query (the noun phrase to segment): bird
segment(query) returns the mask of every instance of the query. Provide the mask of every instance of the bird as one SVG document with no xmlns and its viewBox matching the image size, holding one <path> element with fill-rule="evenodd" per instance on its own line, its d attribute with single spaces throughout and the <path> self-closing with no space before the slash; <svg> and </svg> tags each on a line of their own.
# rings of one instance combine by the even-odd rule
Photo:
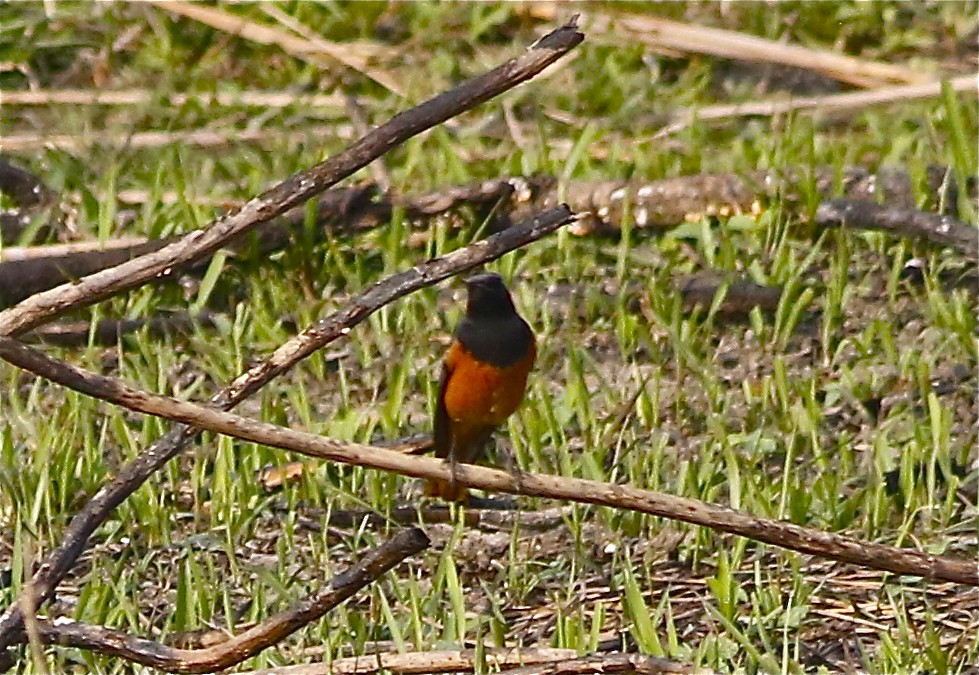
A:
<svg viewBox="0 0 979 675">
<path fill-rule="evenodd" d="M 481 459 L 493 431 L 515 412 L 524 399 L 528 377 L 535 363 L 537 352 L 536 340 L 530 325 L 518 314 L 510 293 L 499 274 L 481 273 L 466 279 L 467 299 L 465 314 L 456 330 L 443 363 L 433 427 L 433 446 L 436 456 L 449 462 L 452 477 L 449 481 L 429 479 L 426 495 L 456 502 L 465 502 L 469 492 L 454 481 L 457 463 L 473 463 Z"/>
</svg>

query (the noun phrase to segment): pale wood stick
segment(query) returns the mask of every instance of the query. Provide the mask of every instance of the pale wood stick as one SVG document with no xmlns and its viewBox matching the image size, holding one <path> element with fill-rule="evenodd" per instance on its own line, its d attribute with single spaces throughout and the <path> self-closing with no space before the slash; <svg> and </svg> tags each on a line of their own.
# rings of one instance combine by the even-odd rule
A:
<svg viewBox="0 0 979 675">
<path fill-rule="evenodd" d="M 252 442 L 341 463 L 384 470 L 412 477 L 455 481 L 468 487 L 506 493 L 571 501 L 631 510 L 695 524 L 789 549 L 886 571 L 979 586 L 979 569 L 974 560 L 961 560 L 860 540 L 783 521 L 776 521 L 693 499 L 616 484 L 553 475 L 522 473 L 518 476 L 492 468 L 462 464 L 452 467 L 439 458 L 409 455 L 379 447 L 341 441 L 265 423 L 196 404 L 138 390 L 114 378 L 98 375 L 53 359 L 13 339 L 0 337 L 0 357 L 26 370 L 80 392 L 137 411 Z"/>
</svg>

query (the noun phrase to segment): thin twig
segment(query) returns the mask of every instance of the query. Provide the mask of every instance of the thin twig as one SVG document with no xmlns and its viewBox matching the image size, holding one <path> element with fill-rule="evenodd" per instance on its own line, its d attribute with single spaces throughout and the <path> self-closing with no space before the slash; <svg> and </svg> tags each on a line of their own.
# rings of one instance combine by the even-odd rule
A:
<svg viewBox="0 0 979 675">
<path fill-rule="evenodd" d="M 591 480 L 522 472 L 517 476 L 499 470 L 473 465 L 456 465 L 454 479 L 464 486 L 493 491 L 571 501 L 625 509 L 695 524 L 801 552 L 886 571 L 979 586 L 979 570 L 974 561 L 960 560 L 864 541 L 786 522 L 767 519 L 699 500 Z M 0 337 L 0 357 L 30 372 L 96 398 L 142 412 L 255 443 L 288 450 L 341 463 L 384 470 L 418 478 L 452 480 L 454 469 L 435 457 L 411 456 L 377 447 L 345 442 L 274 425 L 172 398 L 138 390 L 117 379 L 102 376 L 59 362 L 13 339 Z"/>
<path fill-rule="evenodd" d="M 780 64 L 810 70 L 847 83 L 862 87 L 876 87 L 896 83 L 912 83 L 930 80 L 932 76 L 901 65 L 862 59 L 829 51 L 812 49 L 795 44 L 788 44 L 735 31 L 705 26 L 627 11 L 609 9 L 604 12 L 583 13 L 582 22 L 593 35 L 614 37 L 618 45 L 626 39 L 655 48 L 675 52 L 710 54 L 717 57 Z M 535 17 L 553 20 L 560 8 L 557 3 L 536 3 L 529 9 Z"/>
<path fill-rule="evenodd" d="M 272 3 L 261 3 L 260 8 L 267 15 L 307 42 L 309 46 L 345 66 L 362 74 L 403 98 L 407 98 L 407 92 L 396 74 L 385 71 L 371 64 L 372 59 L 383 51 L 392 52 L 379 44 L 369 46 L 370 54 L 365 53 L 367 45 L 363 42 L 334 43 L 324 39 L 314 31 Z M 287 39 L 292 37 L 288 32 L 272 29 L 275 33 Z M 295 54 L 302 59 L 302 53 Z M 263 24 L 262 29 L 269 30 Z"/>
<path fill-rule="evenodd" d="M 403 506 L 392 509 L 390 513 L 382 514 L 368 510 L 329 510 L 318 525 L 337 528 L 385 527 L 391 524 L 410 525 L 422 522 L 428 525 L 439 523 L 457 523 L 460 519 L 467 528 L 490 530 L 515 529 L 522 531 L 542 532 L 555 529 L 566 523 L 571 514 L 570 506 L 560 506 L 548 509 L 527 511 L 514 508 L 478 508 L 468 507 L 462 511 L 441 503 L 429 503 L 419 506 Z"/>
<path fill-rule="evenodd" d="M 436 651 L 374 654 L 333 660 L 333 662 L 280 667 L 243 672 L 237 675 L 373 675 L 379 672 L 387 672 L 399 675 L 416 675 L 420 673 L 434 673 L 479 672 L 498 671 L 502 673 L 524 672 L 515 668 L 545 668 L 549 666 L 560 668 L 568 663 L 566 673 L 625 673 L 632 672 L 651 675 L 711 675 L 714 671 L 655 657 L 648 657 L 635 654 L 596 654 L 579 658 L 577 650 L 548 648 L 532 649 L 486 648 L 481 655 L 474 650 L 456 651 Z M 609 670 L 577 670 L 573 670 L 578 663 L 599 666 L 604 663 Z M 632 669 L 620 667 L 623 662 L 628 662 Z"/>
<path fill-rule="evenodd" d="M 132 257 L 140 255 L 132 250 L 153 241 L 157 249 L 176 239 L 153 240 L 138 236 L 125 236 L 102 241 L 92 240 L 68 243 L 27 246 L 14 246 L 4 247 L 0 252 L 0 264 L 14 262 L 42 259 L 59 259 L 64 262 L 76 255 L 93 253 L 112 252 L 124 250 Z"/>
<path fill-rule="evenodd" d="M 368 56 L 362 52 L 369 50 L 372 55 L 392 54 L 382 45 L 348 44 L 335 44 L 322 39 L 312 40 L 283 31 L 275 27 L 255 22 L 241 16 L 226 12 L 218 8 L 195 3 L 170 0 L 147 0 L 162 10 L 191 19 L 225 32 L 236 35 L 260 44 L 271 44 L 277 46 L 294 57 L 321 67 L 329 63 L 323 56 L 357 70 L 403 98 L 406 94 L 394 76 L 370 65 Z"/>
<path fill-rule="evenodd" d="M 236 128 L 184 130 L 180 131 L 146 131 L 131 133 L 112 130 L 80 134 L 56 134 L 40 133 L 6 134 L 0 137 L 0 150 L 9 151 L 37 150 L 42 148 L 46 150 L 79 151 L 95 146 L 111 146 L 124 147 L 128 150 L 154 148 L 176 144 L 206 148 L 222 147 L 237 143 L 253 143 L 286 137 L 295 140 L 307 139 L 313 140 L 325 137 L 344 137 L 345 130 L 348 138 L 353 136 L 352 127 L 341 127 L 334 123 L 294 129 L 240 129 Z"/>
<path fill-rule="evenodd" d="M 496 258 L 512 250 L 549 234 L 572 219 L 572 214 L 565 206 L 447 255 L 427 262 L 381 281 L 355 297 L 347 307 L 316 323 L 284 344 L 264 361 L 242 375 L 211 399 L 212 406 L 230 409 L 311 353 L 342 336 L 381 307 L 398 298 Z M 57 583 L 65 576 L 83 550 L 90 536 L 115 508 L 200 432 L 192 427 L 178 425 L 119 470 L 112 482 L 102 487 L 71 520 L 58 546 L 48 554 L 35 573 L 29 592 L 36 594 L 35 606 L 39 606 L 51 596 Z M 0 649 L 11 644 L 23 624 L 18 605 L 13 605 L 0 618 Z"/>
<path fill-rule="evenodd" d="M 90 105 L 118 106 L 147 104 L 157 102 L 164 106 L 179 108 L 193 101 L 205 109 L 217 106 L 252 106 L 264 108 L 279 108 L 293 106 L 316 109 L 321 112 L 326 108 L 334 108 L 338 113 L 342 112 L 345 104 L 343 95 L 337 94 L 317 94 L 298 91 L 255 91 L 183 92 L 163 93 L 147 89 L 31 89 L 27 90 L 0 90 L 0 98 L 5 106 Z"/>
<path fill-rule="evenodd" d="M 505 671 L 508 675 L 603 675 L 612 674 L 635 675 L 706 675 L 716 672 L 709 669 L 698 668 L 687 664 L 682 664 L 663 658 L 631 653 L 613 653 L 611 654 L 596 654 L 549 663 L 528 665 Z"/>
<path fill-rule="evenodd" d="M 207 673 L 226 669 L 278 643 L 301 628 L 318 619 L 409 557 L 426 549 L 430 543 L 428 537 L 418 528 L 402 529 L 394 536 L 362 557 L 355 565 L 333 578 L 326 589 L 251 628 L 216 645 L 202 649 L 180 649 L 102 626 L 89 625 L 67 619 L 36 621 L 41 642 L 85 649 L 122 658 L 128 661 L 176 673 Z"/>
<path fill-rule="evenodd" d="M 889 86 L 863 91 L 840 93 L 821 96 L 793 98 L 718 105 L 679 111 L 671 116 L 676 120 L 655 133 L 651 138 L 660 139 L 672 135 L 688 127 L 695 121 L 715 120 L 749 116 L 769 117 L 799 110 L 814 110 L 820 113 L 830 114 L 854 110 L 861 110 L 874 106 L 925 98 L 933 98 L 941 95 L 941 82 L 928 82 L 919 84 Z M 979 84 L 974 74 L 950 79 L 949 86 L 956 92 L 975 92 Z"/>
<path fill-rule="evenodd" d="M 173 274 L 176 269 L 214 252 L 229 240 L 301 204 L 366 165 L 392 148 L 423 131 L 476 106 L 531 78 L 580 43 L 584 38 L 572 22 L 541 38 L 524 53 L 493 69 L 394 117 L 335 156 L 280 183 L 204 229 L 192 232 L 165 248 L 112 268 L 36 295 L 0 313 L 0 335 L 15 335 L 37 326 L 68 310 L 91 304 L 141 285 L 157 277 Z M 0 645 L 4 631 L 0 622 Z"/>
</svg>

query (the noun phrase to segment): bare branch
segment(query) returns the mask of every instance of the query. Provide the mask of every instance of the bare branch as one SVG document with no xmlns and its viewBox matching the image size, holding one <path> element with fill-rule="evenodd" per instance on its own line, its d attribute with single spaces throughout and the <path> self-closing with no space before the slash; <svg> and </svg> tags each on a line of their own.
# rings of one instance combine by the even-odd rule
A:
<svg viewBox="0 0 979 675">
<path fill-rule="evenodd" d="M 340 44 L 327 41 L 317 35 L 299 35 L 268 25 L 252 21 L 243 16 L 226 12 L 217 7 L 210 7 L 199 3 L 155 0 L 148 0 L 162 10 L 189 18 L 209 26 L 260 44 L 273 44 L 295 57 L 322 67 L 332 60 L 358 71 L 400 96 L 404 97 L 405 93 L 397 77 L 370 64 L 371 56 L 383 53 L 390 56 L 390 50 L 382 45 L 362 42 L 356 43 L 347 42 Z"/>
<path fill-rule="evenodd" d="M 505 673 L 565 673 L 569 675 L 589 673 L 635 673 L 645 675 L 713 675 L 713 670 L 679 663 L 666 659 L 635 654 L 595 654 L 579 658 L 576 650 L 551 648 L 535 649 L 485 648 L 482 662 L 475 651 L 440 651 L 374 654 L 333 660 L 333 662 L 280 667 L 273 669 L 243 672 L 237 675 L 373 675 L 380 672 L 389 672 L 398 675 L 416 675 L 420 673 L 435 673 L 476 672 L 482 663 L 487 670 Z"/>
<path fill-rule="evenodd" d="M 367 525 L 381 527 L 394 522 L 405 526 L 422 522 L 428 525 L 438 523 L 456 524 L 461 519 L 468 528 L 492 530 L 518 528 L 522 531 L 540 532 L 554 529 L 564 524 L 571 514 L 569 506 L 559 506 L 554 508 L 528 511 L 512 508 L 508 509 L 494 508 L 474 508 L 468 505 L 461 513 L 456 509 L 445 504 L 429 503 L 419 506 L 403 506 L 392 509 L 390 513 L 383 515 L 367 510 L 330 510 L 323 522 L 324 526 L 355 529 Z"/>
<path fill-rule="evenodd" d="M 671 53 L 679 52 L 709 54 L 716 57 L 779 64 L 810 70 L 840 81 L 867 88 L 896 83 L 922 82 L 932 79 L 930 74 L 916 71 L 903 65 L 862 59 L 831 51 L 812 49 L 800 45 L 767 39 L 737 31 L 684 22 L 616 8 L 610 7 L 604 11 L 585 14 L 582 19 L 590 33 L 615 40 L 617 45 L 629 40 Z M 536 17 L 552 20 L 562 8 L 558 2 L 532 3 L 528 10 Z"/>
<path fill-rule="evenodd" d="M 685 307 L 691 309 L 697 306 L 710 307 L 718 291 L 724 289 L 725 294 L 721 304 L 718 308 L 718 313 L 723 316 L 738 316 L 747 314 L 756 306 L 765 311 L 774 311 L 778 306 L 782 293 L 782 287 L 758 284 L 747 278 L 716 273 L 699 273 L 685 276 L 677 280 L 676 286 L 683 297 Z"/>
<path fill-rule="evenodd" d="M 927 82 L 918 84 L 907 84 L 880 87 L 864 91 L 829 94 L 821 96 L 782 98 L 770 100 L 716 105 L 677 111 L 672 116 L 675 120 L 654 134 L 653 139 L 660 139 L 676 133 L 686 128 L 696 121 L 716 120 L 752 116 L 770 117 L 800 110 L 812 110 L 821 114 L 834 114 L 846 111 L 859 111 L 874 106 L 941 96 L 942 82 Z M 973 74 L 950 79 L 949 84 L 953 91 L 977 93 L 977 80 Z"/>
<path fill-rule="evenodd" d="M 544 176 L 503 178 L 444 188 L 423 195 L 399 195 L 389 191 L 379 193 L 372 184 L 328 189 L 317 198 L 317 235 L 373 228 L 388 222 L 395 208 L 402 209 L 408 218 L 418 220 L 466 205 L 485 211 L 499 204 L 498 215 L 517 218 L 528 208 L 554 204 L 566 193 L 574 210 L 592 213 L 576 225 L 574 234 L 584 235 L 617 230 L 626 211 L 631 214 L 637 228 L 670 229 L 693 216 L 754 211 L 766 199 L 778 195 L 787 203 L 797 204 L 802 197 L 796 184 L 810 180 L 799 171 L 766 170 L 737 174 L 701 174 L 651 181 L 565 182 L 559 185 L 555 178 Z M 17 302 L 33 294 L 171 244 L 177 237 L 151 241 L 134 237 L 109 241 L 6 248 L 0 251 L 0 306 Z M 874 173 L 861 167 L 846 167 L 840 176 L 831 166 L 814 169 L 815 189 L 826 199 L 838 196 L 875 201 L 879 194 L 892 206 L 915 206 L 915 189 L 906 171 L 882 168 Z M 288 246 L 307 217 L 307 210 L 300 206 L 256 231 L 257 249 L 262 254 Z M 955 209 L 960 188 L 950 180 L 947 168 L 934 166 L 927 171 L 929 204 L 944 206 L 947 212 Z M 253 237 L 226 242 L 228 251 L 252 250 Z M 184 270 L 202 269 L 206 262 L 203 258 Z M 975 185 L 965 185 L 963 194 L 973 195 Z"/>
<path fill-rule="evenodd" d="M 114 344 L 124 335 L 146 328 L 150 333 L 155 335 L 180 332 L 189 332 L 195 327 L 213 327 L 217 314 L 205 312 L 195 315 L 185 312 L 179 312 L 171 314 L 163 314 L 149 318 L 123 319 L 103 319 L 94 324 L 90 321 L 56 322 L 42 326 L 21 336 L 24 342 L 40 342 L 65 346 L 85 346 L 91 342 L 95 344 Z"/>
<path fill-rule="evenodd" d="M 0 307 L 12 304 L 55 286 L 134 259 L 139 256 L 159 250 L 172 243 L 175 239 L 149 240 L 132 237 L 127 237 L 106 242 L 86 242 L 25 247 L 10 247 L 0 252 Z"/>
<path fill-rule="evenodd" d="M 518 477 L 499 470 L 473 465 L 457 465 L 453 479 L 466 487 L 628 509 L 703 526 L 801 552 L 901 574 L 909 574 L 979 586 L 979 568 L 974 561 L 960 560 L 859 540 L 782 521 L 776 521 L 692 499 L 615 484 L 550 475 L 521 473 Z M 384 470 L 419 478 L 452 479 L 452 469 L 442 460 L 431 457 L 414 457 L 382 448 L 329 439 L 135 389 L 117 379 L 101 376 L 57 361 L 13 339 L 0 337 L 0 356 L 19 367 L 80 392 L 140 412 L 155 415 L 255 443 L 286 449 L 336 462 Z"/>
<path fill-rule="evenodd" d="M 766 199 L 776 197 L 794 204 L 805 203 L 805 187 L 811 183 L 816 192 L 826 198 L 837 196 L 873 202 L 880 198 L 895 206 L 915 207 L 916 197 L 915 185 L 905 170 L 883 168 L 875 172 L 862 167 L 847 167 L 840 173 L 825 165 L 807 171 L 797 169 L 761 170 L 738 173 L 697 174 L 643 182 L 619 180 L 575 184 L 573 189 L 565 188 L 569 205 L 577 212 L 589 212 L 591 217 L 576 224 L 572 231 L 576 235 L 618 231 L 623 217 L 629 212 L 635 228 L 667 229 L 685 221 L 702 217 L 758 212 Z M 973 197 L 975 184 L 959 185 L 948 181 L 948 167 L 930 166 L 927 172 L 930 208 L 945 202 L 952 209 L 960 195 Z M 535 205 L 546 205 L 556 198 L 557 190 L 546 191 Z"/>
<path fill-rule="evenodd" d="M 36 621 L 41 642 L 86 649 L 122 658 L 132 662 L 176 673 L 207 673 L 226 669 L 251 657 L 319 618 L 410 556 L 420 552 L 430 545 L 428 537 L 418 528 L 403 529 L 380 546 L 370 551 L 352 567 L 333 578 L 326 589 L 230 639 L 205 649 L 179 649 L 102 626 L 89 625 L 65 619 Z"/>
<path fill-rule="evenodd" d="M 391 119 L 337 155 L 281 183 L 205 228 L 191 233 L 163 249 L 31 297 L 0 313 L 0 335 L 15 335 L 34 328 L 71 309 L 84 306 L 138 286 L 212 253 L 231 239 L 299 205 L 412 136 L 530 79 L 584 40 L 574 20 L 540 39 L 521 55 Z M 82 551 L 91 533 L 121 502 L 196 435 L 196 430 L 178 427 L 158 441 L 120 471 L 112 482 L 100 489 L 70 523 L 59 546 L 45 558 L 23 593 L 33 594 L 35 607 L 45 602 Z M 403 284 L 371 289 L 360 298 L 368 302 L 340 315 L 336 323 L 318 328 L 336 328 L 333 334 L 319 330 L 305 345 L 326 344 L 389 301 L 505 253 L 566 223 L 572 216 L 566 206 L 542 217 L 520 231 L 509 231 L 495 239 L 496 248 L 489 241 L 479 242 L 454 255 L 419 266 L 402 278 Z M 217 398 L 230 408 L 235 394 L 246 396 L 292 364 L 279 362 L 255 375 L 247 374 Z M 0 617 L 0 651 L 23 630 L 23 615 L 18 601 Z"/>
<path fill-rule="evenodd" d="M 910 208 L 878 205 L 872 202 L 846 199 L 824 201 L 819 205 L 814 220 L 817 225 L 824 227 L 842 227 L 875 230 L 906 237 L 956 249 L 973 260 L 979 260 L 979 229 L 947 215 L 926 212 Z"/>
<path fill-rule="evenodd" d="M 53 149 L 69 152 L 83 152 L 94 146 L 113 146 L 137 149 L 155 148 L 179 143 L 200 148 L 224 147 L 238 143 L 256 143 L 283 137 L 287 132 L 292 138 L 307 139 L 311 142 L 326 135 L 344 132 L 347 128 L 334 122 L 329 124 L 320 124 L 304 127 L 300 130 L 231 128 L 215 129 L 204 128 L 185 130 L 159 130 L 135 132 L 131 134 L 121 134 L 116 130 L 62 134 L 43 132 L 32 132 L 0 135 L 0 151 L 34 151 L 39 152 L 43 149 Z"/>
<path fill-rule="evenodd" d="M 697 668 L 687 664 L 682 664 L 663 658 L 631 653 L 612 653 L 610 654 L 596 654 L 554 662 L 530 665 L 506 671 L 508 675 L 599 675 L 614 674 L 637 675 L 708 675 L 715 672 L 709 669 Z"/>
<path fill-rule="evenodd" d="M 284 181 L 203 229 L 191 232 L 169 246 L 114 267 L 36 295 L 0 313 L 0 335 L 13 336 L 35 327 L 68 310 L 87 305 L 139 286 L 157 277 L 171 275 L 178 268 L 214 252 L 232 237 L 242 234 L 300 204 L 363 167 L 392 148 L 423 131 L 476 106 L 533 77 L 585 39 L 572 22 L 543 37 L 524 53 L 491 70 L 394 117 L 335 156 Z"/>
<path fill-rule="evenodd" d="M 59 89 L 0 90 L 0 94 L 5 106 L 37 106 L 60 105 L 76 106 L 87 105 L 114 106 L 143 105 L 155 103 L 177 109 L 192 101 L 204 108 L 212 108 L 218 106 L 254 106 L 264 108 L 299 106 L 318 109 L 335 108 L 338 112 L 343 110 L 345 103 L 344 97 L 339 94 L 309 93 L 290 91 L 161 92 L 148 89 Z"/>
<path fill-rule="evenodd" d="M 316 323 L 284 344 L 263 362 L 242 375 L 211 399 L 211 404 L 221 408 L 230 409 L 306 356 L 349 332 L 351 328 L 391 301 L 496 258 L 514 249 L 545 236 L 574 219 L 569 209 L 563 206 L 486 239 L 383 280 L 355 297 L 347 307 Z M 199 433 L 199 429 L 178 425 L 118 471 L 112 482 L 102 487 L 71 520 L 59 544 L 44 560 L 33 577 L 32 584 L 22 593 L 33 593 L 37 599 L 34 604 L 39 606 L 48 599 L 59 581 L 67 574 L 94 531 L 116 507 Z M 18 604 L 14 604 L 0 618 L 0 649 L 10 645 L 22 627 L 22 616 Z"/>
</svg>

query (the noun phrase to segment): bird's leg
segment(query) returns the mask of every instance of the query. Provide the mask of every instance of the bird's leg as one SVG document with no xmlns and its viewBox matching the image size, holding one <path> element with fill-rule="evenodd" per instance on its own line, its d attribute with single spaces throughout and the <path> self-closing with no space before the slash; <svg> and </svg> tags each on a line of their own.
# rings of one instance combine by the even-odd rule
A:
<svg viewBox="0 0 979 675">
<path fill-rule="evenodd" d="M 449 479 L 450 493 L 455 494 L 456 492 L 458 463 L 458 457 L 456 451 L 456 446 L 455 439 L 453 439 L 447 459 L 449 465 L 450 473 Z"/>
<path fill-rule="evenodd" d="M 520 467 L 515 454 L 511 446 L 507 443 L 502 443 L 498 448 L 499 457 L 502 461 L 503 467 L 513 478 L 518 491 L 522 492 L 523 478 L 524 472 Z"/>
</svg>

